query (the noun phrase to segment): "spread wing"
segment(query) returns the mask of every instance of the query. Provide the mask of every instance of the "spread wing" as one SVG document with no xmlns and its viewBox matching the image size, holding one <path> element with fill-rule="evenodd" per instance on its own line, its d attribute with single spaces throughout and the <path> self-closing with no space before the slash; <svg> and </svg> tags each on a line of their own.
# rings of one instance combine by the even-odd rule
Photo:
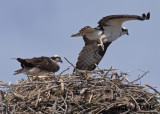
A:
<svg viewBox="0 0 160 114">
<path fill-rule="evenodd" d="M 150 18 L 150 14 L 148 11 L 147 15 L 143 13 L 142 16 L 134 15 L 112 15 L 104 17 L 98 22 L 99 26 L 113 26 L 116 25 L 114 26 L 118 25 L 121 26 L 123 22 L 131 20 L 141 20 L 141 21 L 145 20 L 149 20 Z"/>
<path fill-rule="evenodd" d="M 79 33 L 71 35 L 71 37 L 84 36 L 88 35 L 86 34 L 91 34 L 100 30 L 97 30 L 89 26 L 86 26 L 80 30 Z"/>
<path fill-rule="evenodd" d="M 105 47 L 103 51 L 100 45 L 98 48 L 97 44 L 99 44 L 95 41 L 88 40 L 87 38 L 83 37 L 85 44 L 85 45 L 79 54 L 78 60 L 76 64 L 76 68 L 80 70 L 90 70 L 90 71 L 95 69 L 96 68 L 96 64 L 97 66 L 103 57 L 108 47 L 111 43 L 111 42 L 104 43 L 104 47 Z"/>
<path fill-rule="evenodd" d="M 59 70 L 59 65 L 51 60 L 50 58 L 46 57 L 35 57 L 31 59 L 25 59 L 17 58 L 17 59 L 21 64 L 22 68 L 29 67 L 35 67 L 39 68 L 43 70 L 47 70 L 49 72 L 55 72 Z"/>
</svg>

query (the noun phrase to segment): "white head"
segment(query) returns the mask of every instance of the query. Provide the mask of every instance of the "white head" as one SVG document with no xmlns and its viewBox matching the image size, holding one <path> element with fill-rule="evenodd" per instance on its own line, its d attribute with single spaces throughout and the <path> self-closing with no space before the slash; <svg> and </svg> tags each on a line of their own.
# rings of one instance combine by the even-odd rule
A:
<svg viewBox="0 0 160 114">
<path fill-rule="evenodd" d="M 60 56 L 59 55 L 55 55 L 51 57 L 51 59 L 57 62 L 62 62 L 60 63 L 64 62 L 62 61 Z"/>
<path fill-rule="evenodd" d="M 122 27 L 122 31 L 121 35 L 125 35 L 125 34 L 129 35 L 128 30 L 126 27 Z"/>
</svg>

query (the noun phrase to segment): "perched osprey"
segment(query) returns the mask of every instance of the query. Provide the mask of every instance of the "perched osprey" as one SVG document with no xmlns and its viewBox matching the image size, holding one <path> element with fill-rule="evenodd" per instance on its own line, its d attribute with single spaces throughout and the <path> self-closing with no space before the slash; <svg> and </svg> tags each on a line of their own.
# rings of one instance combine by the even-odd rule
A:
<svg viewBox="0 0 160 114">
<path fill-rule="evenodd" d="M 109 45 L 114 41 L 123 35 L 127 34 L 128 36 L 128 29 L 124 27 L 122 27 L 123 22 L 131 20 L 142 20 L 140 21 L 149 20 L 150 18 L 150 13 L 147 13 L 147 16 L 146 14 L 142 14 L 142 16 L 134 15 L 112 15 L 104 17 L 98 22 L 98 27 L 94 28 L 89 27 L 91 26 L 86 26 L 79 31 L 79 33 L 75 34 L 74 33 L 71 37 L 83 36 L 83 39 L 85 43 L 85 45 L 82 50 L 79 54 L 78 60 L 76 64 L 76 68 L 80 70 L 94 70 L 99 63 L 103 57 Z"/>
<path fill-rule="evenodd" d="M 47 73 L 52 72 L 54 73 L 58 71 L 60 67 L 57 63 L 58 62 L 62 62 L 61 58 L 57 55 L 55 55 L 51 57 L 43 57 L 45 56 L 39 57 L 35 57 L 31 59 L 27 59 L 17 58 L 17 61 L 21 63 L 21 65 L 22 69 L 17 70 L 14 75 L 21 73 L 24 73 L 28 75 L 34 75 L 38 76 L 39 75 L 43 75 Z"/>
</svg>

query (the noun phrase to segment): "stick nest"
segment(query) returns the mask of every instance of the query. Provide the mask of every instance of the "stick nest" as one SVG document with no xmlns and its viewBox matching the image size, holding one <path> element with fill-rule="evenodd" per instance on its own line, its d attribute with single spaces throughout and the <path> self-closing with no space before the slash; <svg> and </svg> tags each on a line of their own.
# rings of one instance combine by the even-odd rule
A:
<svg viewBox="0 0 160 114">
<path fill-rule="evenodd" d="M 148 114 L 152 113 L 153 114 L 158 114 L 160 111 L 160 104 L 158 101 L 160 93 L 154 88 L 148 85 L 141 86 L 140 84 L 137 84 L 137 81 L 141 79 L 147 72 L 145 72 L 142 76 L 135 80 L 131 82 L 126 78 L 127 73 L 119 73 L 115 72 L 115 69 L 102 69 L 91 71 L 85 71 L 75 70 L 78 72 L 75 74 L 63 74 L 63 72 L 58 75 L 44 76 L 33 76 L 26 79 L 20 81 L 16 84 L 5 83 L 1 81 L 0 83 L 0 87 L 3 88 L 0 93 L 0 113 L 31 113 L 46 114 L 50 113 L 55 114 L 62 114 L 66 113 L 69 114 L 73 114 L 77 113 L 82 114 L 88 113 L 93 114 L 97 113 L 106 114 L 118 114 L 122 113 L 127 114 L 132 114 L 136 113 L 144 114 L 142 113 Z M 153 92 L 150 92 L 149 89 L 153 90 Z"/>
</svg>

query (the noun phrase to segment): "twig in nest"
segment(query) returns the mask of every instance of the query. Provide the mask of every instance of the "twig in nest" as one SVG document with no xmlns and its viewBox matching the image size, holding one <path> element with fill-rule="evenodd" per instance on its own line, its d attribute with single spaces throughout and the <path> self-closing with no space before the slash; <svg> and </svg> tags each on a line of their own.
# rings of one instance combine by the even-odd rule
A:
<svg viewBox="0 0 160 114">
<path fill-rule="evenodd" d="M 88 89 L 89 88 L 83 88 L 80 92 L 81 95 L 85 93 Z"/>
<path fill-rule="evenodd" d="M 32 91 L 28 94 L 28 98 L 32 97 L 32 94 L 33 96 L 36 92 L 37 95 L 37 92 L 42 85 L 38 85 L 37 88 Z"/>
<path fill-rule="evenodd" d="M 90 104 L 93 96 L 93 92 L 90 96 L 89 101 Z"/>
<path fill-rule="evenodd" d="M 106 78 L 109 73 L 112 69 L 112 65 L 109 70 L 105 73 L 103 78 Z"/>
<path fill-rule="evenodd" d="M 152 111 L 139 111 L 136 113 L 147 114 L 159 114 L 159 112 L 155 110 L 150 110 Z"/>
<path fill-rule="evenodd" d="M 51 87 L 41 91 L 41 94 L 45 92 L 54 88 L 59 87 L 57 86 L 51 86 Z M 28 100 L 29 103 L 32 99 L 33 100 L 34 97 L 38 95 L 38 93 L 34 95 Z"/>
<path fill-rule="evenodd" d="M 150 88 L 160 95 L 160 92 L 156 90 L 156 89 L 151 86 L 147 84 L 144 85 Z"/>
<path fill-rule="evenodd" d="M 63 79 L 59 79 L 59 81 L 63 81 L 61 83 L 61 90 L 64 91 L 64 86 Z"/>
<path fill-rule="evenodd" d="M 65 56 L 64 58 L 70 65 L 76 69 L 76 68 Z"/>
<path fill-rule="evenodd" d="M 68 96 L 68 92 L 66 92 L 66 96 L 64 100 L 65 107 L 65 111 L 64 114 L 68 113 L 67 112 L 68 105 L 67 105 L 66 101 Z"/>
<path fill-rule="evenodd" d="M 4 99 L 4 93 L 1 89 L 0 92 L 0 104 Z"/>
<path fill-rule="evenodd" d="M 30 107 L 26 105 L 27 108 L 33 112 L 36 113 L 36 111 Z"/>
<path fill-rule="evenodd" d="M 114 68 L 112 69 L 99 69 L 91 71 L 83 70 L 78 70 L 77 68 L 78 72 L 83 73 L 94 73 L 107 71 L 117 70 L 119 69 Z"/>
<path fill-rule="evenodd" d="M 13 92 L 14 96 L 23 100 L 25 100 L 25 96 L 22 95 L 14 92 L 14 94 Z"/>
<path fill-rule="evenodd" d="M 68 66 L 66 69 L 59 73 L 61 74 L 58 75 L 62 75 L 65 71 L 70 70 L 68 69 L 72 66 Z"/>
<path fill-rule="evenodd" d="M 64 58 L 73 68 L 74 66 L 74 70 L 79 73 L 78 69 L 65 57 Z"/>
<path fill-rule="evenodd" d="M 52 114 L 53 114 L 57 113 L 56 109 L 57 103 L 57 99 L 56 99 L 51 109 L 52 109 Z"/>
<path fill-rule="evenodd" d="M 130 83 L 133 83 L 139 80 L 144 77 L 148 72 L 149 74 L 149 71 L 145 72 L 143 70 L 144 74 L 139 77 L 135 80 Z M 141 71 L 142 71 L 142 70 L 141 69 Z"/>
<path fill-rule="evenodd" d="M 118 90 L 117 92 L 119 92 L 120 94 L 121 90 L 115 83 L 110 80 L 108 80 L 111 84 L 115 86 Z"/>
<path fill-rule="evenodd" d="M 41 94 L 41 90 L 38 90 L 38 94 L 37 99 L 35 106 L 36 108 L 38 106 L 40 95 Z"/>
<path fill-rule="evenodd" d="M 137 107 L 138 111 L 141 111 L 140 107 L 136 100 L 135 99 L 131 94 L 130 96 L 135 103 Z"/>
</svg>

